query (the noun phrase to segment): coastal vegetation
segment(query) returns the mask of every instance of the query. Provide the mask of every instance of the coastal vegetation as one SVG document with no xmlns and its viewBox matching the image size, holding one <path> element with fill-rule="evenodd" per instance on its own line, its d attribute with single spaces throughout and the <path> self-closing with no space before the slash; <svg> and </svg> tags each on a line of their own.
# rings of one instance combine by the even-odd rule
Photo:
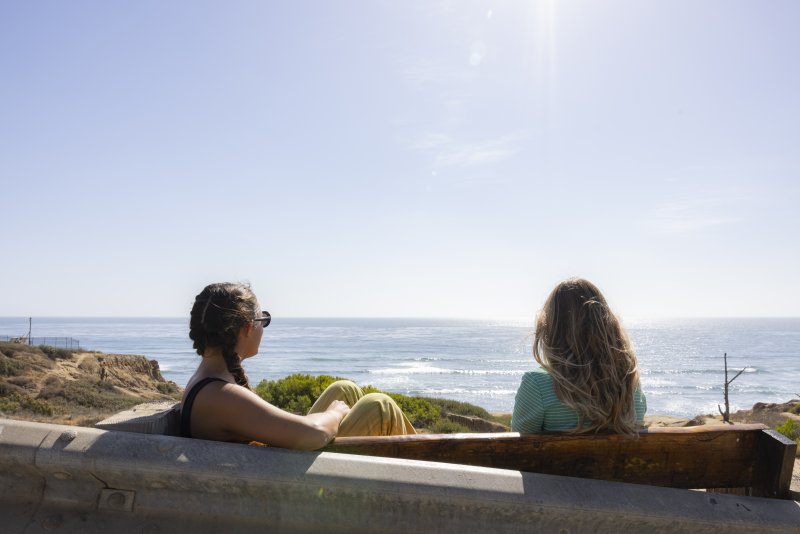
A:
<svg viewBox="0 0 800 534">
<path fill-rule="evenodd" d="M 425 429 L 433 433 L 453 433 L 475 431 L 467 425 L 474 418 L 505 426 L 509 425 L 509 418 L 505 416 L 495 416 L 478 406 L 453 400 L 416 396 L 411 396 L 386 392 L 394 400 L 407 415 L 416 428 Z M 285 410 L 304 415 L 329 384 L 345 378 L 326 375 L 314 376 L 303 374 L 293 374 L 274 381 L 263 380 L 255 387 L 255 392 L 265 400 Z M 361 386 L 365 394 L 381 391 L 370 385 Z M 455 421 L 454 416 L 462 416 Z"/>
<path fill-rule="evenodd" d="M 158 400 L 180 399 L 182 391 L 175 383 L 164 380 L 159 371 L 157 363 L 142 356 L 114 355 L 78 350 L 0 342 L 0 416 L 28 420 L 88 426 L 115 413 L 140 403 Z"/>
<path fill-rule="evenodd" d="M 0 342 L 0 417 L 87 426 L 139 403 L 180 399 L 182 392 L 180 387 L 162 377 L 157 362 L 148 360 L 143 356 L 111 354 Z M 510 415 L 491 414 L 479 406 L 453 400 L 388 393 L 408 415 L 416 428 L 432 433 L 481 432 L 502 430 L 510 426 Z M 294 413 L 306 413 L 325 388 L 340 376 L 295 374 L 277 380 L 261 381 L 255 388 L 256 393 L 269 402 Z M 800 401 L 791 401 L 784 404 L 756 404 L 752 410 L 742 410 L 731 414 L 731 421 L 764 423 L 792 439 L 800 441 Z M 366 385 L 361 387 L 367 393 L 379 391 L 374 386 Z M 696 417 L 712 422 L 712 417 Z"/>
<path fill-rule="evenodd" d="M 0 342 L 0 417 L 86 426 L 140 403 L 161 400 L 180 400 L 182 389 L 161 376 L 157 362 L 147 360 L 144 356 L 108 354 L 43 346 L 33 346 Z M 405 412 L 416 428 L 435 433 L 486 431 L 487 425 L 493 425 L 492 430 L 501 430 L 509 425 L 509 417 L 491 415 L 479 406 L 453 400 L 388 393 Z M 296 374 L 272 381 L 262 381 L 255 388 L 256 393 L 272 404 L 295 413 L 305 414 L 329 384 L 341 378 L 327 375 L 316 376 Z M 367 385 L 362 387 L 365 393 L 378 392 L 377 388 Z"/>
<path fill-rule="evenodd" d="M 798 446 L 798 451 L 800 454 L 800 423 L 798 423 L 793 419 L 787 418 L 785 422 L 774 429 L 788 438 L 797 442 Z M 798 404 L 796 408 L 800 408 L 800 404 Z M 795 413 L 800 410 L 795 410 Z"/>
</svg>

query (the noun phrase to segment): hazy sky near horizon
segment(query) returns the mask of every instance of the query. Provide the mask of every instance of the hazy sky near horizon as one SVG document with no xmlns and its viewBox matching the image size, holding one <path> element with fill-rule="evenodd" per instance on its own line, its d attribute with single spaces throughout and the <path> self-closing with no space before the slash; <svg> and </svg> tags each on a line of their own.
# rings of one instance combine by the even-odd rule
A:
<svg viewBox="0 0 800 534">
<path fill-rule="evenodd" d="M 686 316 L 800 316 L 800 61 L 800 1 L 501 1 L 93 2 L 79 1 L 3 2 L 0 6 L 0 238 L 0 316 L 184 316 L 202 286 L 213 281 L 249 281 L 267 310 L 282 316 L 532 317 L 556 281 L 582 275 L 597 283 L 623 318 Z"/>
</svg>

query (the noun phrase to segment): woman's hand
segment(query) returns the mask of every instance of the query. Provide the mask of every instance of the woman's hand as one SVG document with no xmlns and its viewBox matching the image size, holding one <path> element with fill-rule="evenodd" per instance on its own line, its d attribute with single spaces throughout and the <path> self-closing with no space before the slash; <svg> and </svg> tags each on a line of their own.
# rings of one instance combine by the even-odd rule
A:
<svg viewBox="0 0 800 534">
<path fill-rule="evenodd" d="M 340 400 L 334 400 L 328 407 L 325 412 L 331 412 L 337 415 L 341 421 L 344 417 L 350 411 L 350 407 L 344 402 Z"/>
</svg>

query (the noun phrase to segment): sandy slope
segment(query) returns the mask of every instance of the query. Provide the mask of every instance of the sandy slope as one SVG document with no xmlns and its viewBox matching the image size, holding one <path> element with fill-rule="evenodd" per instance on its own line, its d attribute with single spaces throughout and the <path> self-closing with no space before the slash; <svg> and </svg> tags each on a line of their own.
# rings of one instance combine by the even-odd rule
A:
<svg viewBox="0 0 800 534">
<path fill-rule="evenodd" d="M 62 424 L 90 425 L 123 409 L 142 402 L 179 399 L 181 391 L 177 385 L 164 379 L 160 372 L 158 363 L 143 356 L 106 354 L 94 352 L 44 351 L 40 348 L 0 342 L 0 402 L 1 416 Z"/>
</svg>

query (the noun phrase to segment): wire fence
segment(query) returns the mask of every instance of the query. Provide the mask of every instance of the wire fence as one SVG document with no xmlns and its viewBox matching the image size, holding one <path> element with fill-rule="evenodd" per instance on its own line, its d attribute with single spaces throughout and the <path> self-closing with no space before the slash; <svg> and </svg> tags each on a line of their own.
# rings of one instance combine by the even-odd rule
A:
<svg viewBox="0 0 800 534">
<path fill-rule="evenodd" d="M 7 336 L 0 336 L 0 341 L 3 341 L 28 345 L 45 345 L 58 348 L 73 349 L 79 349 L 81 348 L 79 340 L 69 337 L 33 337 L 29 338 L 26 336 L 15 337 Z"/>
</svg>

